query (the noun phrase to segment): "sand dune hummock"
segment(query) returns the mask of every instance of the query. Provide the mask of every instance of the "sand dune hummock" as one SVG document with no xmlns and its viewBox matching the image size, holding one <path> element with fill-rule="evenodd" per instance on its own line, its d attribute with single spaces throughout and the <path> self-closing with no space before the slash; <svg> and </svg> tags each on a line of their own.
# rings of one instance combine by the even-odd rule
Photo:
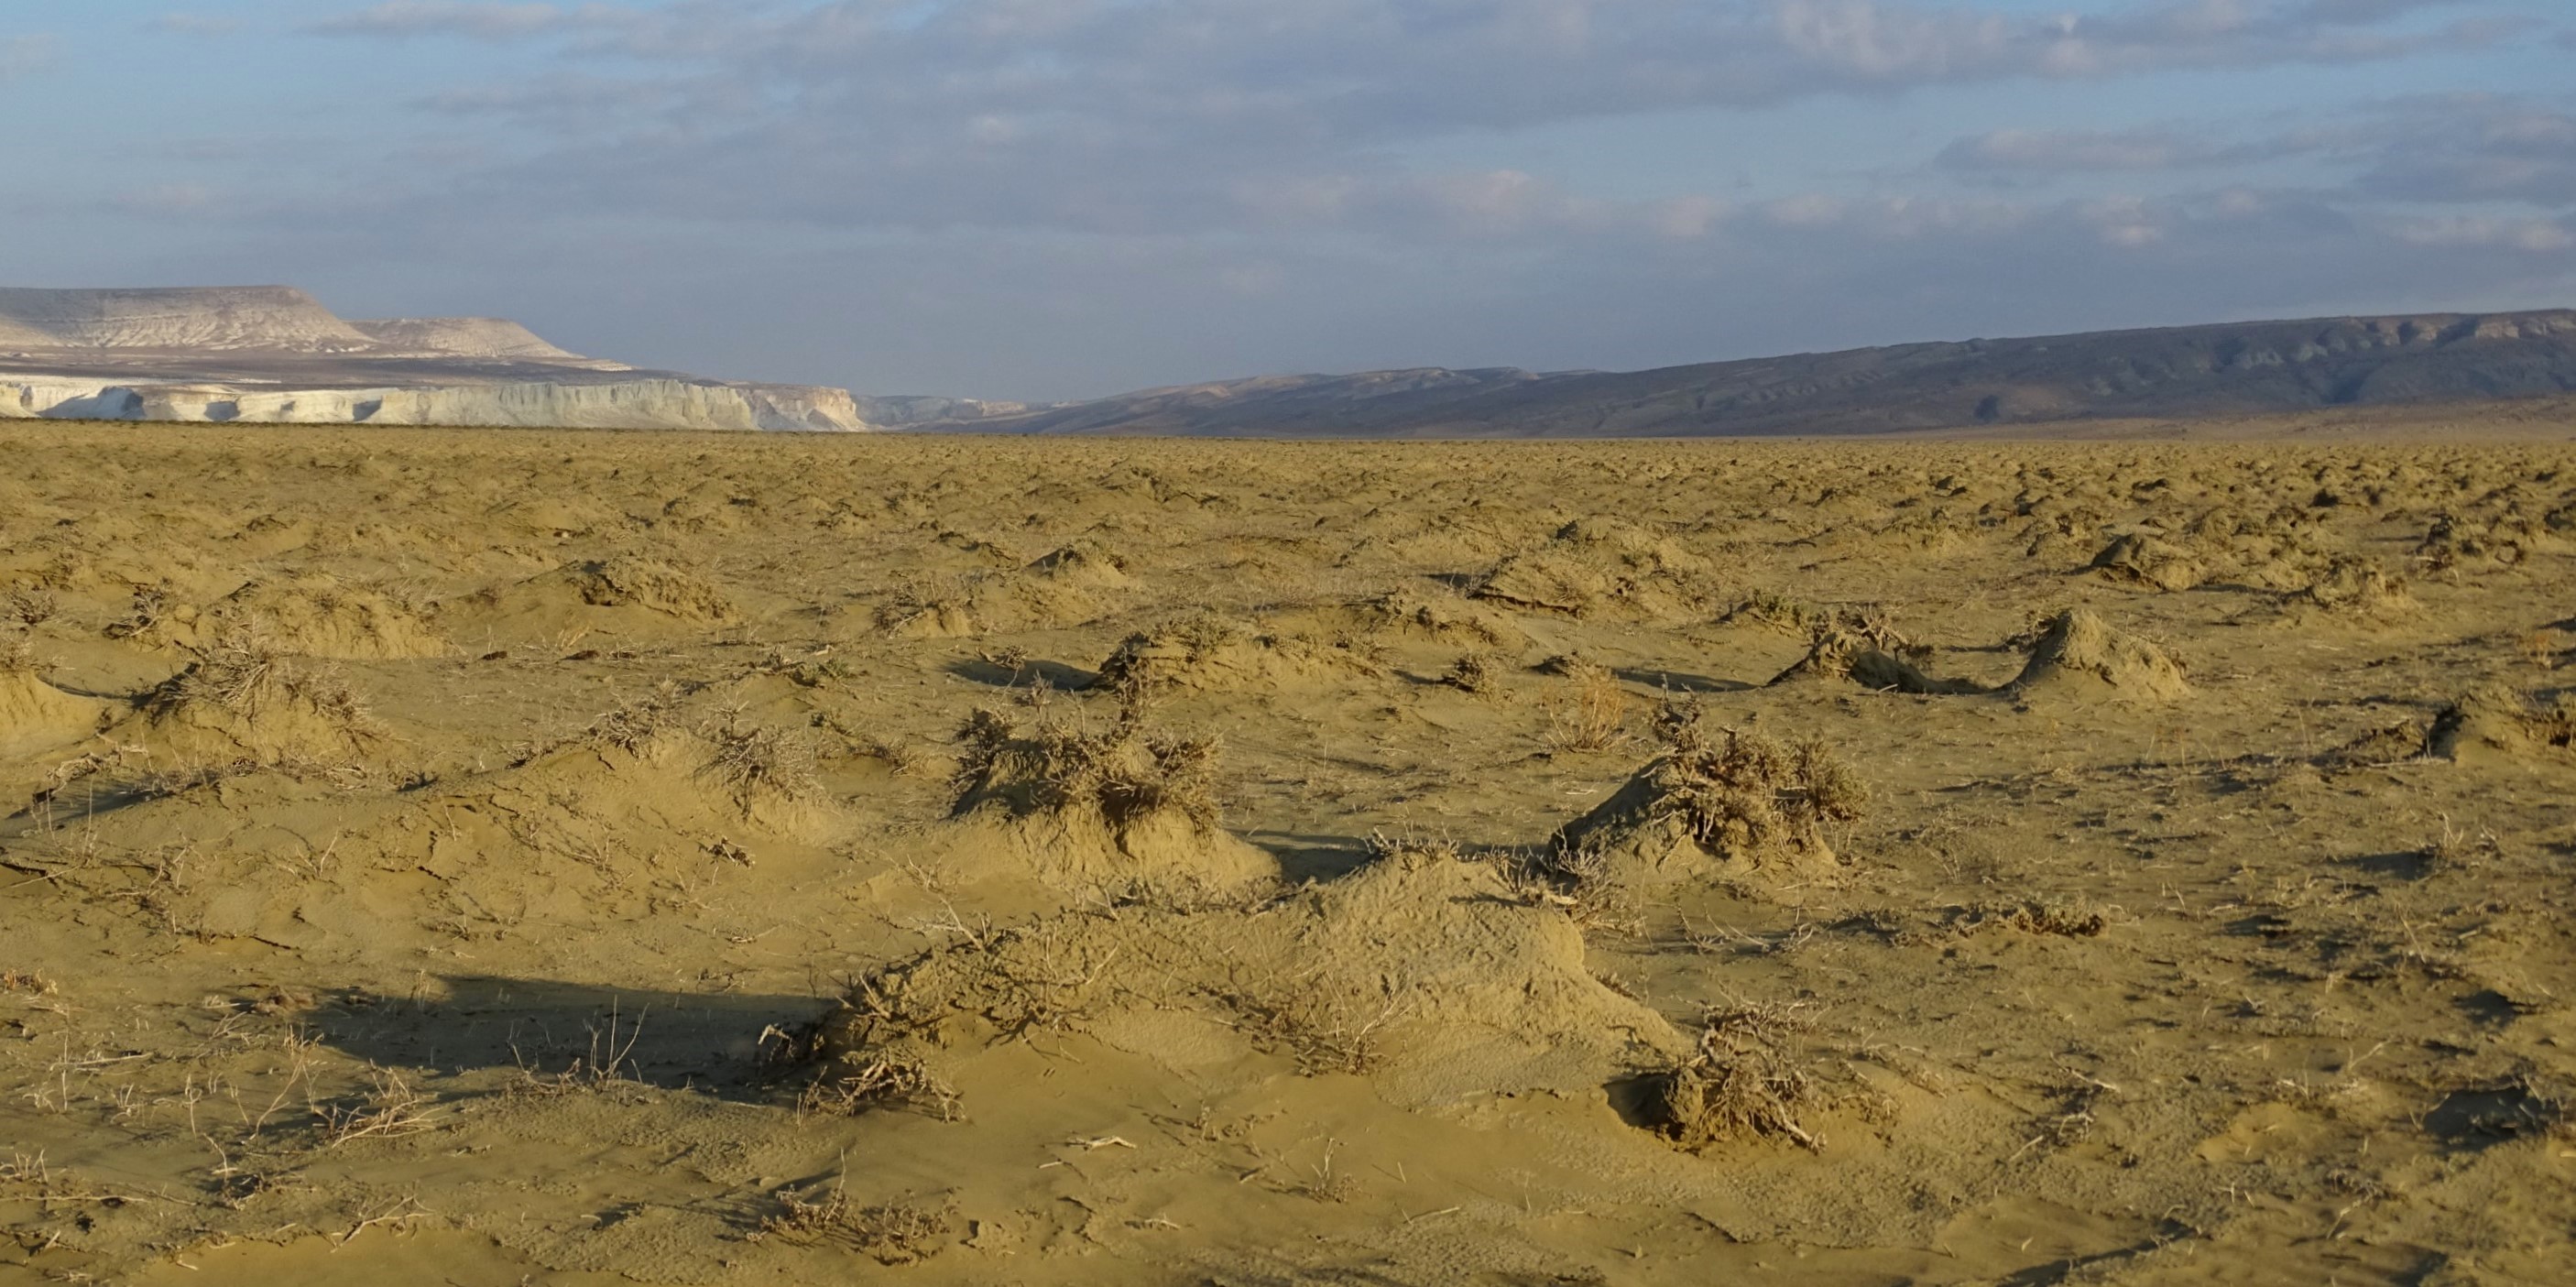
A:
<svg viewBox="0 0 2576 1287">
<path fill-rule="evenodd" d="M 1684 883 L 1746 878 L 1795 881 L 1830 874 L 1839 863 L 1823 831 L 1826 824 L 1855 818 L 1868 799 L 1867 789 L 1845 763 L 1818 741 L 1788 746 L 1757 733 L 1733 728 L 1709 728 L 1696 710 L 1674 707 L 1659 718 L 1665 751 L 1596 808 L 1558 830 L 1549 842 L 1557 869 L 1577 880 L 1635 893 Z"/>
<path fill-rule="evenodd" d="M 1293 1057 L 1305 1071 L 1368 1074 L 1391 1100 L 1427 1103 L 1546 1089 L 1598 1095 L 1601 1083 L 1641 1061 L 1668 1058 L 1685 1044 L 1655 1012 L 1606 988 L 1587 972 L 1582 934 L 1560 910 L 1521 901 L 1493 866 L 1437 851 L 1394 852 L 1359 872 L 1261 906 L 1127 906 L 1115 918 L 1077 911 L 930 950 L 862 979 L 839 1005 L 792 1040 L 791 1061 L 825 1085 L 882 1084 L 888 1064 L 918 1066 L 935 1079 L 942 1064 L 972 1057 L 987 1045 L 1042 1029 L 1079 1032 L 1183 1070 L 1239 1059 L 1256 1049 Z"/>
<path fill-rule="evenodd" d="M 1277 860 L 1220 828 L 1212 786 L 1218 746 L 1214 739 L 1150 732 L 1132 705 L 1107 727 L 1043 716 L 1026 728 L 991 710 L 977 711 L 960 736 L 966 747 L 955 778 L 958 789 L 944 867 L 977 877 L 1026 873 L 1065 890 L 1154 889 L 1198 894 L 1236 892 L 1278 880 Z"/>
<path fill-rule="evenodd" d="M 33 660 L 11 644 L 0 644 L 0 758 L 26 755 L 76 743 L 100 732 L 117 708 L 114 704 L 64 691 L 45 681 Z"/>
<path fill-rule="evenodd" d="M 2076 609 L 2059 614 L 2042 628 L 2027 665 L 2002 691 L 2015 696 L 2058 696 L 2081 700 L 2108 698 L 2124 702 L 2143 703 L 2170 701 L 2188 692 L 2182 669 L 2156 644 L 2112 629 L 2091 611 Z"/>
<path fill-rule="evenodd" d="M 1153 630 L 1130 635 L 1100 667 L 1094 686 L 1111 691 L 1147 692 L 1165 689 L 1225 691 L 1319 683 L 1338 683 L 1380 676 L 1384 670 L 1368 652 L 1347 639 L 1329 641 L 1293 635 L 1263 633 L 1221 617 L 1199 615 Z"/>
<path fill-rule="evenodd" d="M 2522 762 L 2536 756 L 2576 750 L 2576 693 L 2561 693 L 2552 702 L 2542 703 L 2503 683 L 2479 686 L 2443 709 L 2436 717 L 2424 743 L 2427 754 L 2464 763 Z"/>
<path fill-rule="evenodd" d="M 1543 546 L 1508 556 L 1477 581 L 1471 592 L 1473 597 L 1526 610 L 1581 618 L 1603 614 L 1636 619 L 1664 620 L 1695 610 L 1706 600 L 1702 582 L 1709 567 L 1707 560 L 1685 549 L 1673 539 L 1619 519 L 1586 518 L 1565 525 Z"/>
</svg>

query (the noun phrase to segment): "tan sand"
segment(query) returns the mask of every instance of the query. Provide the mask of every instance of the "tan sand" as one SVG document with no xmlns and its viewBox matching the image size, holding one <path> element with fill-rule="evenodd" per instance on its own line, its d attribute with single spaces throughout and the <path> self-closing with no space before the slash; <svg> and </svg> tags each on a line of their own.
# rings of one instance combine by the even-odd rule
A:
<svg viewBox="0 0 2576 1287">
<path fill-rule="evenodd" d="M 2527 407 L 2471 412 L 2175 427 L 2219 441 L 1297 444 L 35 426 L 0 434 L 0 1277 L 0 1281 L 1244 1284 L 2563 1283 L 2576 1236 L 2576 422 Z"/>
</svg>

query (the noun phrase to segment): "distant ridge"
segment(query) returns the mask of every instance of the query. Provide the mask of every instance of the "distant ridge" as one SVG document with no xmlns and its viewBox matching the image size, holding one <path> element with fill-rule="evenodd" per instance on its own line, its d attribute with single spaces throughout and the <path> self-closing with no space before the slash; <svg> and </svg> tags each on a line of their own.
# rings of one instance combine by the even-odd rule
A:
<svg viewBox="0 0 2576 1287">
<path fill-rule="evenodd" d="M 1420 369 L 1341 375 L 1275 376 L 1148 390 L 1090 402 L 925 421 L 921 428 L 1051 434 L 1335 437 L 1529 437 L 1868 434 L 2106 418 L 2235 416 L 2342 406 L 2437 403 L 2576 392 L 2576 310 L 2499 314 L 2439 314 L 2236 323 L 2025 338 L 1935 342 L 1683 366 L 1627 373 Z"/>
<path fill-rule="evenodd" d="M 304 291 L 282 286 L 76 290 L 0 288 L 0 418 L 113 419 L 208 422 L 852 431 L 872 428 L 845 389 L 716 380 L 585 357 L 554 346 L 515 322 L 494 318 L 341 319 Z"/>
</svg>

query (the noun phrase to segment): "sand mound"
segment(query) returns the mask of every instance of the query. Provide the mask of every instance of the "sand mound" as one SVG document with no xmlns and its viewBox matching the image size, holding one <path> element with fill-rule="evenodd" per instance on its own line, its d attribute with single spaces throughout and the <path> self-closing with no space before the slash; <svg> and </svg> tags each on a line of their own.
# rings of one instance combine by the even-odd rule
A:
<svg viewBox="0 0 2576 1287">
<path fill-rule="evenodd" d="M 1708 729 L 1695 709 L 1667 709 L 1658 720 L 1666 751 L 1595 809 L 1561 828 L 1550 840 L 1557 872 L 1580 883 L 1641 892 L 1685 882 L 1752 877 L 1799 878 L 1828 874 L 1839 865 L 1824 833 L 1825 823 L 1856 818 L 1867 800 L 1867 789 L 1845 763 L 1816 741 L 1787 746 L 1756 733 L 1730 728 Z"/>
<path fill-rule="evenodd" d="M 558 571 L 565 583 L 577 591 L 583 603 L 603 607 L 637 607 L 684 621 L 722 623 L 739 619 L 735 605 L 717 587 L 696 573 L 663 561 L 637 557 L 616 557 L 609 560 L 571 564 Z"/>
<path fill-rule="evenodd" d="M 0 757 L 22 756 L 75 743 L 102 731 L 115 708 L 110 703 L 65 692 L 46 682 L 26 655 L 0 644 L 0 686 Z"/>
<path fill-rule="evenodd" d="M 1706 560 L 1683 549 L 1673 540 L 1619 520 L 1586 518 L 1567 525 L 1545 546 L 1506 557 L 1478 580 L 1471 592 L 1472 597 L 1527 610 L 1580 618 L 1605 615 L 1639 619 L 1670 619 L 1705 606 L 1699 583 L 1709 568 Z"/>
<path fill-rule="evenodd" d="M 1200 894 L 1238 891 L 1278 880 L 1277 860 L 1221 829 L 1213 790 L 1219 748 L 1215 740 L 1151 733 L 1131 706 L 1106 730 L 1044 717 L 1025 730 L 993 710 L 978 711 L 965 727 L 952 816 L 963 829 L 950 835 L 944 867 L 974 876 L 1028 874 L 1061 889 L 1159 890 Z"/>
<path fill-rule="evenodd" d="M 2206 561 L 2187 550 L 2152 535 L 2134 533 L 2117 538 L 2091 561 L 2090 569 L 2109 580 L 2171 592 L 2192 589 L 2210 578 L 2212 570 Z"/>
<path fill-rule="evenodd" d="M 1685 1044 L 1657 1014 L 1601 985 L 1586 969 L 1582 934 L 1561 911 L 1524 902 L 1492 866 L 1414 849 L 1392 854 L 1354 875 L 1255 907 L 1131 905 L 1114 918 L 1079 911 L 931 949 L 861 980 L 833 1010 L 792 1038 L 787 1055 L 854 1109 L 940 1083 L 940 1064 L 1036 1029 L 1075 1031 L 1184 1069 L 1263 1051 L 1293 1056 L 1304 1071 L 1368 1074 L 1395 1101 L 1425 1103 L 1542 1089 L 1597 1095 L 1605 1079 L 1643 1060 L 1671 1059 Z"/>
<path fill-rule="evenodd" d="M 1867 689 L 1921 695 L 1971 694 L 1986 691 L 1972 681 L 1937 679 L 1922 672 L 1906 654 L 1925 658 L 1930 650 L 1911 646 L 1889 635 L 1835 625 L 1818 629 L 1808 655 L 1769 681 L 1772 686 L 1809 681 L 1849 681 Z"/>
<path fill-rule="evenodd" d="M 451 647 L 418 610 L 377 591 L 344 585 L 326 574 L 282 580 L 252 581 L 183 622 L 164 622 L 158 631 L 171 643 L 192 648 L 240 633 L 257 636 L 263 646 L 283 654 L 315 658 L 380 660 L 446 656 Z"/>
<path fill-rule="evenodd" d="M 2561 692 L 2547 706 L 2505 685 L 2486 685 L 2471 691 L 2439 713 L 2425 739 L 2426 754 L 2463 763 L 2521 761 L 2576 749 L 2576 693 Z"/>
<path fill-rule="evenodd" d="M 700 574 L 673 562 L 621 555 L 603 560 L 578 560 L 507 587 L 489 589 L 451 604 L 441 619 L 458 638 L 476 643 L 567 646 L 594 634 L 617 639 L 662 640 L 693 637 L 714 626 L 733 624 L 741 619 L 736 605 L 721 589 Z"/>
<path fill-rule="evenodd" d="M 1424 642 L 1478 649 L 1517 651 L 1530 647 L 1531 637 L 1500 611 L 1463 597 L 1423 595 L 1407 589 L 1368 599 L 1287 613 L 1265 615 L 1264 621 L 1286 634 L 1312 636 L 1365 635 L 1393 642 Z"/>
<path fill-rule="evenodd" d="M 1081 540 L 1060 548 L 1033 561 L 1025 571 L 1060 586 L 1090 589 L 1124 589 L 1134 585 L 1134 579 L 1127 573 L 1125 560 L 1096 542 Z"/>
<path fill-rule="evenodd" d="M 336 668 L 286 654 L 254 636 L 231 639 L 208 648 L 186 669 L 154 689 L 136 717 L 119 725 L 119 737 L 175 756 L 180 762 L 221 763 L 242 760 L 264 764 L 295 762 L 335 764 L 356 760 L 377 738 L 380 731 L 365 702 Z"/>
<path fill-rule="evenodd" d="M 1107 691 L 1141 693 L 1165 690 L 1227 691 L 1306 684 L 1327 684 L 1383 676 L 1384 668 L 1355 641 L 1262 633 L 1215 616 L 1198 616 L 1148 632 L 1130 635 L 1101 666 L 1093 686 Z"/>
<path fill-rule="evenodd" d="M 2414 553 L 2434 571 L 2487 564 L 2515 565 L 2523 562 L 2533 553 L 2563 549 L 2563 542 L 2545 521 L 2511 511 L 2483 516 L 2443 513 L 2433 518 Z"/>
<path fill-rule="evenodd" d="M 2358 556 L 2340 556 L 2331 560 L 2317 578 L 2288 597 L 2287 607 L 2338 615 L 2373 618 L 2397 617 L 2414 610 L 2417 605 L 2401 579 L 2391 576 L 2376 560 Z"/>
<path fill-rule="evenodd" d="M 2054 617 L 2041 631 L 2024 671 L 2001 691 L 2015 696 L 2063 695 L 2081 698 L 2111 697 L 2122 701 L 2155 702 L 2177 699 L 2188 691 L 2181 668 L 2156 644 L 2113 630 L 2092 612 L 2077 608 Z"/>
<path fill-rule="evenodd" d="M 816 862 L 840 821 L 836 805 L 817 790 L 790 735 L 722 714 L 689 728 L 665 707 L 641 706 L 610 713 L 584 732 L 489 772 L 389 792 L 298 745 L 299 754 L 224 757 L 219 743 L 197 768 L 143 783 L 139 800 L 93 823 L 105 841 L 127 852 L 184 855 L 162 868 L 142 910 L 176 933 L 338 953 L 494 940 L 521 926 L 625 928 L 701 895 L 713 872 L 731 872 L 786 855 Z M 274 723 L 256 723 L 253 734 L 276 740 Z"/>
</svg>

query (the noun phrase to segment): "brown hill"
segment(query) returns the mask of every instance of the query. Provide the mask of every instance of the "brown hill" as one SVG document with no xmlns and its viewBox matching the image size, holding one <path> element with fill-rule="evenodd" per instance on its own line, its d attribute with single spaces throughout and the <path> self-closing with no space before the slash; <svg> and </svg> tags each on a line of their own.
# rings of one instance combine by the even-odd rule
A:
<svg viewBox="0 0 2576 1287">
<path fill-rule="evenodd" d="M 1212 436 L 1632 436 L 1898 432 L 2104 418 L 2236 416 L 2346 406 L 2485 400 L 2576 392 L 2576 310 L 2253 322 L 2017 339 L 1974 339 L 1712 363 L 1626 373 L 1419 369 L 1336 376 L 1275 376 L 1153 390 L 1026 412 L 931 422 L 921 427 L 1054 434 L 1164 434 Z"/>
</svg>

